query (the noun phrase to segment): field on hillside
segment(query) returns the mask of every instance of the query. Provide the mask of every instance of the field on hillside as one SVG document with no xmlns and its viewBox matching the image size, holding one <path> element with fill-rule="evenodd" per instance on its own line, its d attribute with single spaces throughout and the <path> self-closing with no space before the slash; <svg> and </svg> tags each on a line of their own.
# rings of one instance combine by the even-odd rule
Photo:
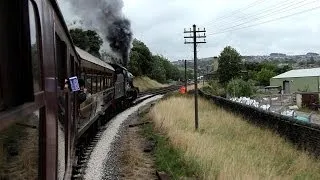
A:
<svg viewBox="0 0 320 180">
<path fill-rule="evenodd" d="M 218 107 L 203 99 L 199 99 L 199 131 L 194 131 L 194 101 L 192 97 L 182 97 L 180 96 L 167 99 L 160 102 L 153 107 L 148 116 L 153 120 L 157 131 L 163 133 L 169 137 L 170 141 L 174 147 L 182 151 L 186 160 L 194 160 L 199 164 L 201 171 L 201 175 L 203 179 L 320 179 L 320 161 L 316 160 L 305 152 L 297 151 L 294 146 L 287 142 L 282 138 L 268 130 L 259 128 L 245 121 L 240 117 L 234 115 Z"/>
<path fill-rule="evenodd" d="M 133 82 L 134 86 L 139 88 L 140 92 L 142 92 L 148 90 L 158 88 L 165 87 L 168 85 L 162 84 L 156 81 L 151 79 L 148 77 L 135 77 Z"/>
</svg>

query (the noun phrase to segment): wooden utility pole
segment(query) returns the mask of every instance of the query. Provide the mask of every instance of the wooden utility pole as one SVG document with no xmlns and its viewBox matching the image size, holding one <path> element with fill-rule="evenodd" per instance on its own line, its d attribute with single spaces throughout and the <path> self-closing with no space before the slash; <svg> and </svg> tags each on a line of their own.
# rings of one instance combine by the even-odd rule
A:
<svg viewBox="0 0 320 180">
<path fill-rule="evenodd" d="M 203 40 L 205 41 L 197 41 L 197 38 L 202 38 L 206 38 L 205 32 L 206 32 L 205 28 L 202 30 L 199 29 L 199 27 L 197 31 L 196 26 L 197 25 L 193 25 L 193 29 L 192 31 L 190 27 L 190 31 L 188 31 L 184 30 L 184 33 L 190 33 L 190 36 L 185 36 L 185 44 L 193 44 L 194 48 L 194 79 L 195 95 L 194 93 L 195 101 L 195 128 L 197 131 L 198 127 L 198 89 L 197 84 L 198 86 L 197 75 L 197 44 L 202 43 L 206 43 L 205 39 Z M 187 42 L 186 39 L 189 38 L 193 39 L 193 42 Z M 197 33 L 205 33 L 202 35 L 197 35 Z"/>
<path fill-rule="evenodd" d="M 186 59 L 184 63 L 185 65 L 185 89 L 187 93 L 187 84 L 188 86 L 187 81 L 188 83 L 187 76 L 187 61 Z"/>
</svg>

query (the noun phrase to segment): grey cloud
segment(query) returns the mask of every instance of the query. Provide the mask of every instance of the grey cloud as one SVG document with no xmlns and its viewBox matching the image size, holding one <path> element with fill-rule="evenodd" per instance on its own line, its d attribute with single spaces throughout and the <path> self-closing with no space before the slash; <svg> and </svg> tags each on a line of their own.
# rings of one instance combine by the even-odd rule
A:
<svg viewBox="0 0 320 180">
<path fill-rule="evenodd" d="M 191 27 L 194 23 L 202 27 L 206 27 L 208 34 L 215 32 L 219 29 L 225 29 L 226 25 L 230 26 L 241 19 L 242 15 L 236 14 L 232 14 L 230 19 L 228 19 L 224 22 L 215 22 L 215 18 L 227 15 L 232 11 L 245 7 L 255 0 L 219 0 L 214 1 L 210 0 L 144 0 L 124 0 L 124 13 L 132 22 L 132 28 L 134 33 L 134 37 L 144 41 L 150 48 L 153 53 L 161 53 L 172 60 L 192 58 L 192 46 L 184 44 L 183 33 L 183 29 Z M 235 47 L 241 54 L 246 55 L 269 54 L 273 52 L 304 54 L 310 51 L 320 52 L 317 48 L 320 23 L 317 18 L 320 14 L 319 10 L 313 12 L 291 17 L 287 19 L 277 21 L 227 33 L 207 37 L 207 44 L 203 44 L 199 45 L 199 57 L 215 56 L 221 52 L 225 46 L 230 45 Z M 285 0 L 268 0 L 252 8 L 247 9 L 242 13 L 249 14 L 253 12 L 258 12 L 269 7 L 286 1 L 290 3 L 294 2 L 294 0 L 289 1 Z M 274 14 L 266 19 L 271 19 L 285 14 Z M 299 8 L 298 11 L 316 6 L 311 4 L 310 6 Z M 289 11 L 287 14 L 293 13 L 295 11 Z M 305 0 L 310 2 L 314 0 Z"/>
</svg>

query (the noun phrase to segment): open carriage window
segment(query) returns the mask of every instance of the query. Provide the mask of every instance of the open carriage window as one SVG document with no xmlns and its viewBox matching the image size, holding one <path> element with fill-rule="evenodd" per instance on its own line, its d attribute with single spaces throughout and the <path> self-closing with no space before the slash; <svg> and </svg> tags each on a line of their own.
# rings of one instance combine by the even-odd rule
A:
<svg viewBox="0 0 320 180">
<path fill-rule="evenodd" d="M 38 22 L 38 17 L 34 7 L 32 3 L 29 0 L 29 16 L 30 34 L 31 56 L 32 66 L 33 80 L 33 84 L 34 92 L 38 92 L 42 90 L 41 85 L 42 85 L 41 80 L 41 63 L 40 59 L 39 42 L 39 30 L 38 26 L 39 26 Z"/>
<path fill-rule="evenodd" d="M 11 109 L 26 103 L 34 101 L 33 81 L 32 66 L 30 54 L 30 31 L 29 18 L 29 11 L 28 0 L 11 0 L 9 1 L 1 1 L 0 4 L 0 43 L 0 58 L 1 62 L 0 67 L 0 111 Z M 33 11 L 33 22 L 35 22 L 35 12 Z M 34 10 L 32 6 L 30 11 Z"/>
<path fill-rule="evenodd" d="M 3 96 L 2 87 L 0 86 L 0 112 L 4 110 L 5 110 L 4 97 Z M 1 86 L 1 73 L 0 75 L 0 84 Z"/>
<path fill-rule="evenodd" d="M 41 81 L 38 82 L 38 86 L 34 86 L 32 80 L 37 76 L 34 76 L 34 63 L 37 63 L 37 69 L 40 69 L 39 44 L 37 21 L 37 10 L 32 2 L 25 0 L 10 0 L 0 5 L 0 28 L 2 32 L 0 46 L 4 50 L 0 52 L 1 65 L 0 66 L 0 110 L 9 110 L 25 103 L 34 101 L 34 92 L 40 91 Z M 40 122 L 43 117 L 44 108 L 41 108 L 36 111 L 20 107 L 18 111 L 24 113 L 17 113 L 9 118 L 3 118 L 0 127 L 0 179 L 39 179 L 39 156 L 40 152 L 39 139 L 39 128 Z M 37 78 L 42 79 L 39 75 Z"/>
</svg>

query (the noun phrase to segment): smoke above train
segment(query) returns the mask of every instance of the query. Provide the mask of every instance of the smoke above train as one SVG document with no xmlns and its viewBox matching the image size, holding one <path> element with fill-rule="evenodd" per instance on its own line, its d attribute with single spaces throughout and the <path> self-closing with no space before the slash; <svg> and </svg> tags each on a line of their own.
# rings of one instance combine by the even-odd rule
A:
<svg viewBox="0 0 320 180">
<path fill-rule="evenodd" d="M 82 24 L 88 28 L 99 30 L 97 31 L 104 36 L 104 40 L 109 43 L 111 49 L 118 57 L 123 62 L 119 62 L 126 67 L 129 61 L 129 56 L 130 50 L 132 45 L 133 35 L 131 28 L 131 24 L 129 20 L 124 15 L 122 10 L 124 6 L 123 0 L 67 0 L 70 2 L 73 9 L 74 13 L 82 19 Z"/>
</svg>

